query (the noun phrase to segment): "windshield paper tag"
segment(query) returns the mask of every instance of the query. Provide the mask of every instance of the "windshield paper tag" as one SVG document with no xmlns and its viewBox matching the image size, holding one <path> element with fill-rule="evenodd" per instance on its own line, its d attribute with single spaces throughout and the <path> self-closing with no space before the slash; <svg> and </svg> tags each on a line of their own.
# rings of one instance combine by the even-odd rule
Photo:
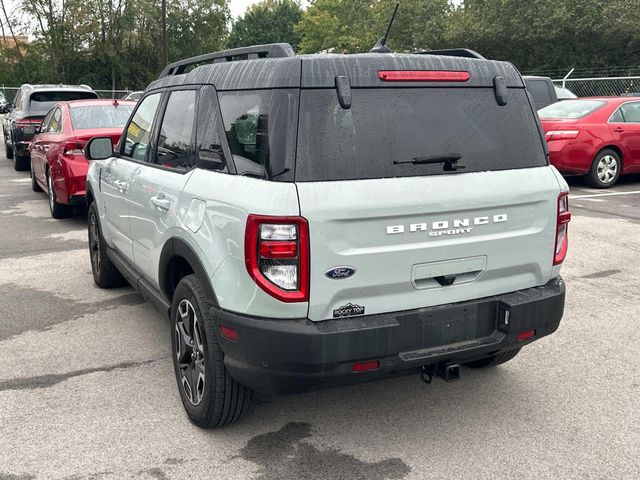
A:
<svg viewBox="0 0 640 480">
<path fill-rule="evenodd" d="M 333 310 L 333 317 L 336 318 L 354 316 L 360 315 L 364 315 L 365 311 L 365 307 L 349 303 L 346 305 Z"/>
</svg>

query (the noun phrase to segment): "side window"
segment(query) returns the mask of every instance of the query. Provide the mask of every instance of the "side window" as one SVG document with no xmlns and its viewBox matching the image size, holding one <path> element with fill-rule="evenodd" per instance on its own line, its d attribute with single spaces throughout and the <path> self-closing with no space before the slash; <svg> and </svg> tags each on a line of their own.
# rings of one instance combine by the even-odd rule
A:
<svg viewBox="0 0 640 480">
<path fill-rule="evenodd" d="M 151 132 L 153 125 L 153 120 L 161 98 L 161 93 L 155 93 L 143 99 L 139 105 L 124 134 L 124 141 L 121 141 L 122 145 L 122 155 L 136 160 L 145 161 L 149 145 Z"/>
<path fill-rule="evenodd" d="M 203 168 L 219 171 L 227 172 L 227 165 L 220 134 L 221 128 L 221 123 L 218 111 L 218 106 L 215 89 L 210 86 L 206 86 L 201 89 L 198 113 L 196 151 L 196 156 L 197 160 Z"/>
<path fill-rule="evenodd" d="M 178 90 L 170 93 L 160 130 L 156 153 L 155 163 L 164 167 L 181 171 L 186 171 L 192 168 L 191 142 L 195 120 L 196 90 Z"/>
<path fill-rule="evenodd" d="M 226 135 L 235 166 L 238 174 L 270 179 L 277 178 L 284 181 L 293 180 L 292 168 L 296 142 L 295 127 L 297 122 L 299 91 L 283 89 L 255 90 L 218 92 L 218 98 Z"/>
<path fill-rule="evenodd" d="M 53 116 L 54 111 L 52 108 L 42 121 L 40 131 L 45 134 L 48 130 L 51 119 Z"/>
<path fill-rule="evenodd" d="M 625 104 L 621 106 L 619 110 L 624 118 L 624 123 L 640 123 L 640 102 L 631 102 Z"/>
<path fill-rule="evenodd" d="M 618 108 L 610 118 L 608 123 L 622 123 L 625 121 L 622 113 L 621 108 Z"/>
<path fill-rule="evenodd" d="M 21 110 L 22 106 L 22 100 L 23 92 L 20 90 L 19 90 L 16 95 L 14 103 L 14 108 L 18 110 Z"/>
<path fill-rule="evenodd" d="M 61 112 L 59 108 L 56 108 L 54 112 L 50 121 L 49 126 L 47 130 L 47 133 L 51 133 L 60 132 L 62 127 L 61 116 Z"/>
</svg>

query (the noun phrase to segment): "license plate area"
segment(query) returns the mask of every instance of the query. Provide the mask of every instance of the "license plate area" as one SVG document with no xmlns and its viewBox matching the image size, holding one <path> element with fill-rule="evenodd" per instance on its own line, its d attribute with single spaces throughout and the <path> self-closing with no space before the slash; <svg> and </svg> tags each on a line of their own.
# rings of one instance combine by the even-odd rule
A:
<svg viewBox="0 0 640 480">
<path fill-rule="evenodd" d="M 497 330 L 498 304 L 494 301 L 456 306 L 445 306 L 435 309 L 431 308 L 405 315 L 398 316 L 397 320 L 406 327 L 402 329 L 402 351 L 406 352 L 414 350 L 431 349 L 448 345 L 461 344 L 484 338 L 491 337 Z"/>
</svg>

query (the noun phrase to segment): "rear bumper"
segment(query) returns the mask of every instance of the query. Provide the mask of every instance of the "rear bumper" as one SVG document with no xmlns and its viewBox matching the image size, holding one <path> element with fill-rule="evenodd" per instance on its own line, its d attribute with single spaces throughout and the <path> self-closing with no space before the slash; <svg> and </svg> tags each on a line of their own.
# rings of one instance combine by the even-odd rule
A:
<svg viewBox="0 0 640 480">
<path fill-rule="evenodd" d="M 442 362 L 465 363 L 494 353 L 519 347 L 552 333 L 558 328 L 564 310 L 565 284 L 559 276 L 543 286 L 472 301 L 401 312 L 314 322 L 307 319 L 291 320 L 252 318 L 216 309 L 215 315 L 221 325 L 235 329 L 239 335 L 237 341 L 231 341 L 219 335 L 227 369 L 239 383 L 256 390 L 277 393 L 291 393 L 335 385 L 358 383 L 384 377 L 395 373 L 417 371 L 422 366 Z M 377 370 L 364 373 L 352 373 L 352 363 L 365 360 L 377 360 L 381 363 Z M 535 336 L 522 342 L 517 341 L 517 334 L 535 329 Z"/>
</svg>

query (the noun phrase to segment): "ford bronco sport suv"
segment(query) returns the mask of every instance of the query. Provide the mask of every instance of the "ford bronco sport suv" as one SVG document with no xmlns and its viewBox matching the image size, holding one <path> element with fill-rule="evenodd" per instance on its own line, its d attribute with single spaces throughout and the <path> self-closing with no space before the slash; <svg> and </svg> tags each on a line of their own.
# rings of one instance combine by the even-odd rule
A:
<svg viewBox="0 0 640 480">
<path fill-rule="evenodd" d="M 36 85 L 24 84 L 17 91 L 11 111 L 6 116 L 3 123 L 3 130 L 6 159 L 13 159 L 15 171 L 25 171 L 30 169 L 29 144 L 37 132 L 44 117 L 57 102 L 63 101 L 98 98 L 98 94 L 86 85 L 75 86 L 65 85 Z"/>
<path fill-rule="evenodd" d="M 419 372 L 427 383 L 435 376 L 454 381 L 459 376 L 460 366 L 489 367 L 511 360 L 522 347 L 557 330 L 563 312 L 565 287 L 559 273 L 567 251 L 568 186 L 548 161 L 544 139 L 520 74 L 510 63 L 489 61 L 470 51 L 419 54 L 295 55 L 288 44 L 275 44 L 220 52 L 173 63 L 144 92 L 114 152 L 110 138 L 93 138 L 84 149 L 91 161 L 87 185 L 90 256 L 95 283 L 104 288 L 122 284 L 123 277 L 170 318 L 173 358 L 179 391 L 187 414 L 196 425 L 215 428 L 237 420 L 247 408 L 253 390 L 284 393 L 371 380 L 402 372 Z"/>
</svg>

